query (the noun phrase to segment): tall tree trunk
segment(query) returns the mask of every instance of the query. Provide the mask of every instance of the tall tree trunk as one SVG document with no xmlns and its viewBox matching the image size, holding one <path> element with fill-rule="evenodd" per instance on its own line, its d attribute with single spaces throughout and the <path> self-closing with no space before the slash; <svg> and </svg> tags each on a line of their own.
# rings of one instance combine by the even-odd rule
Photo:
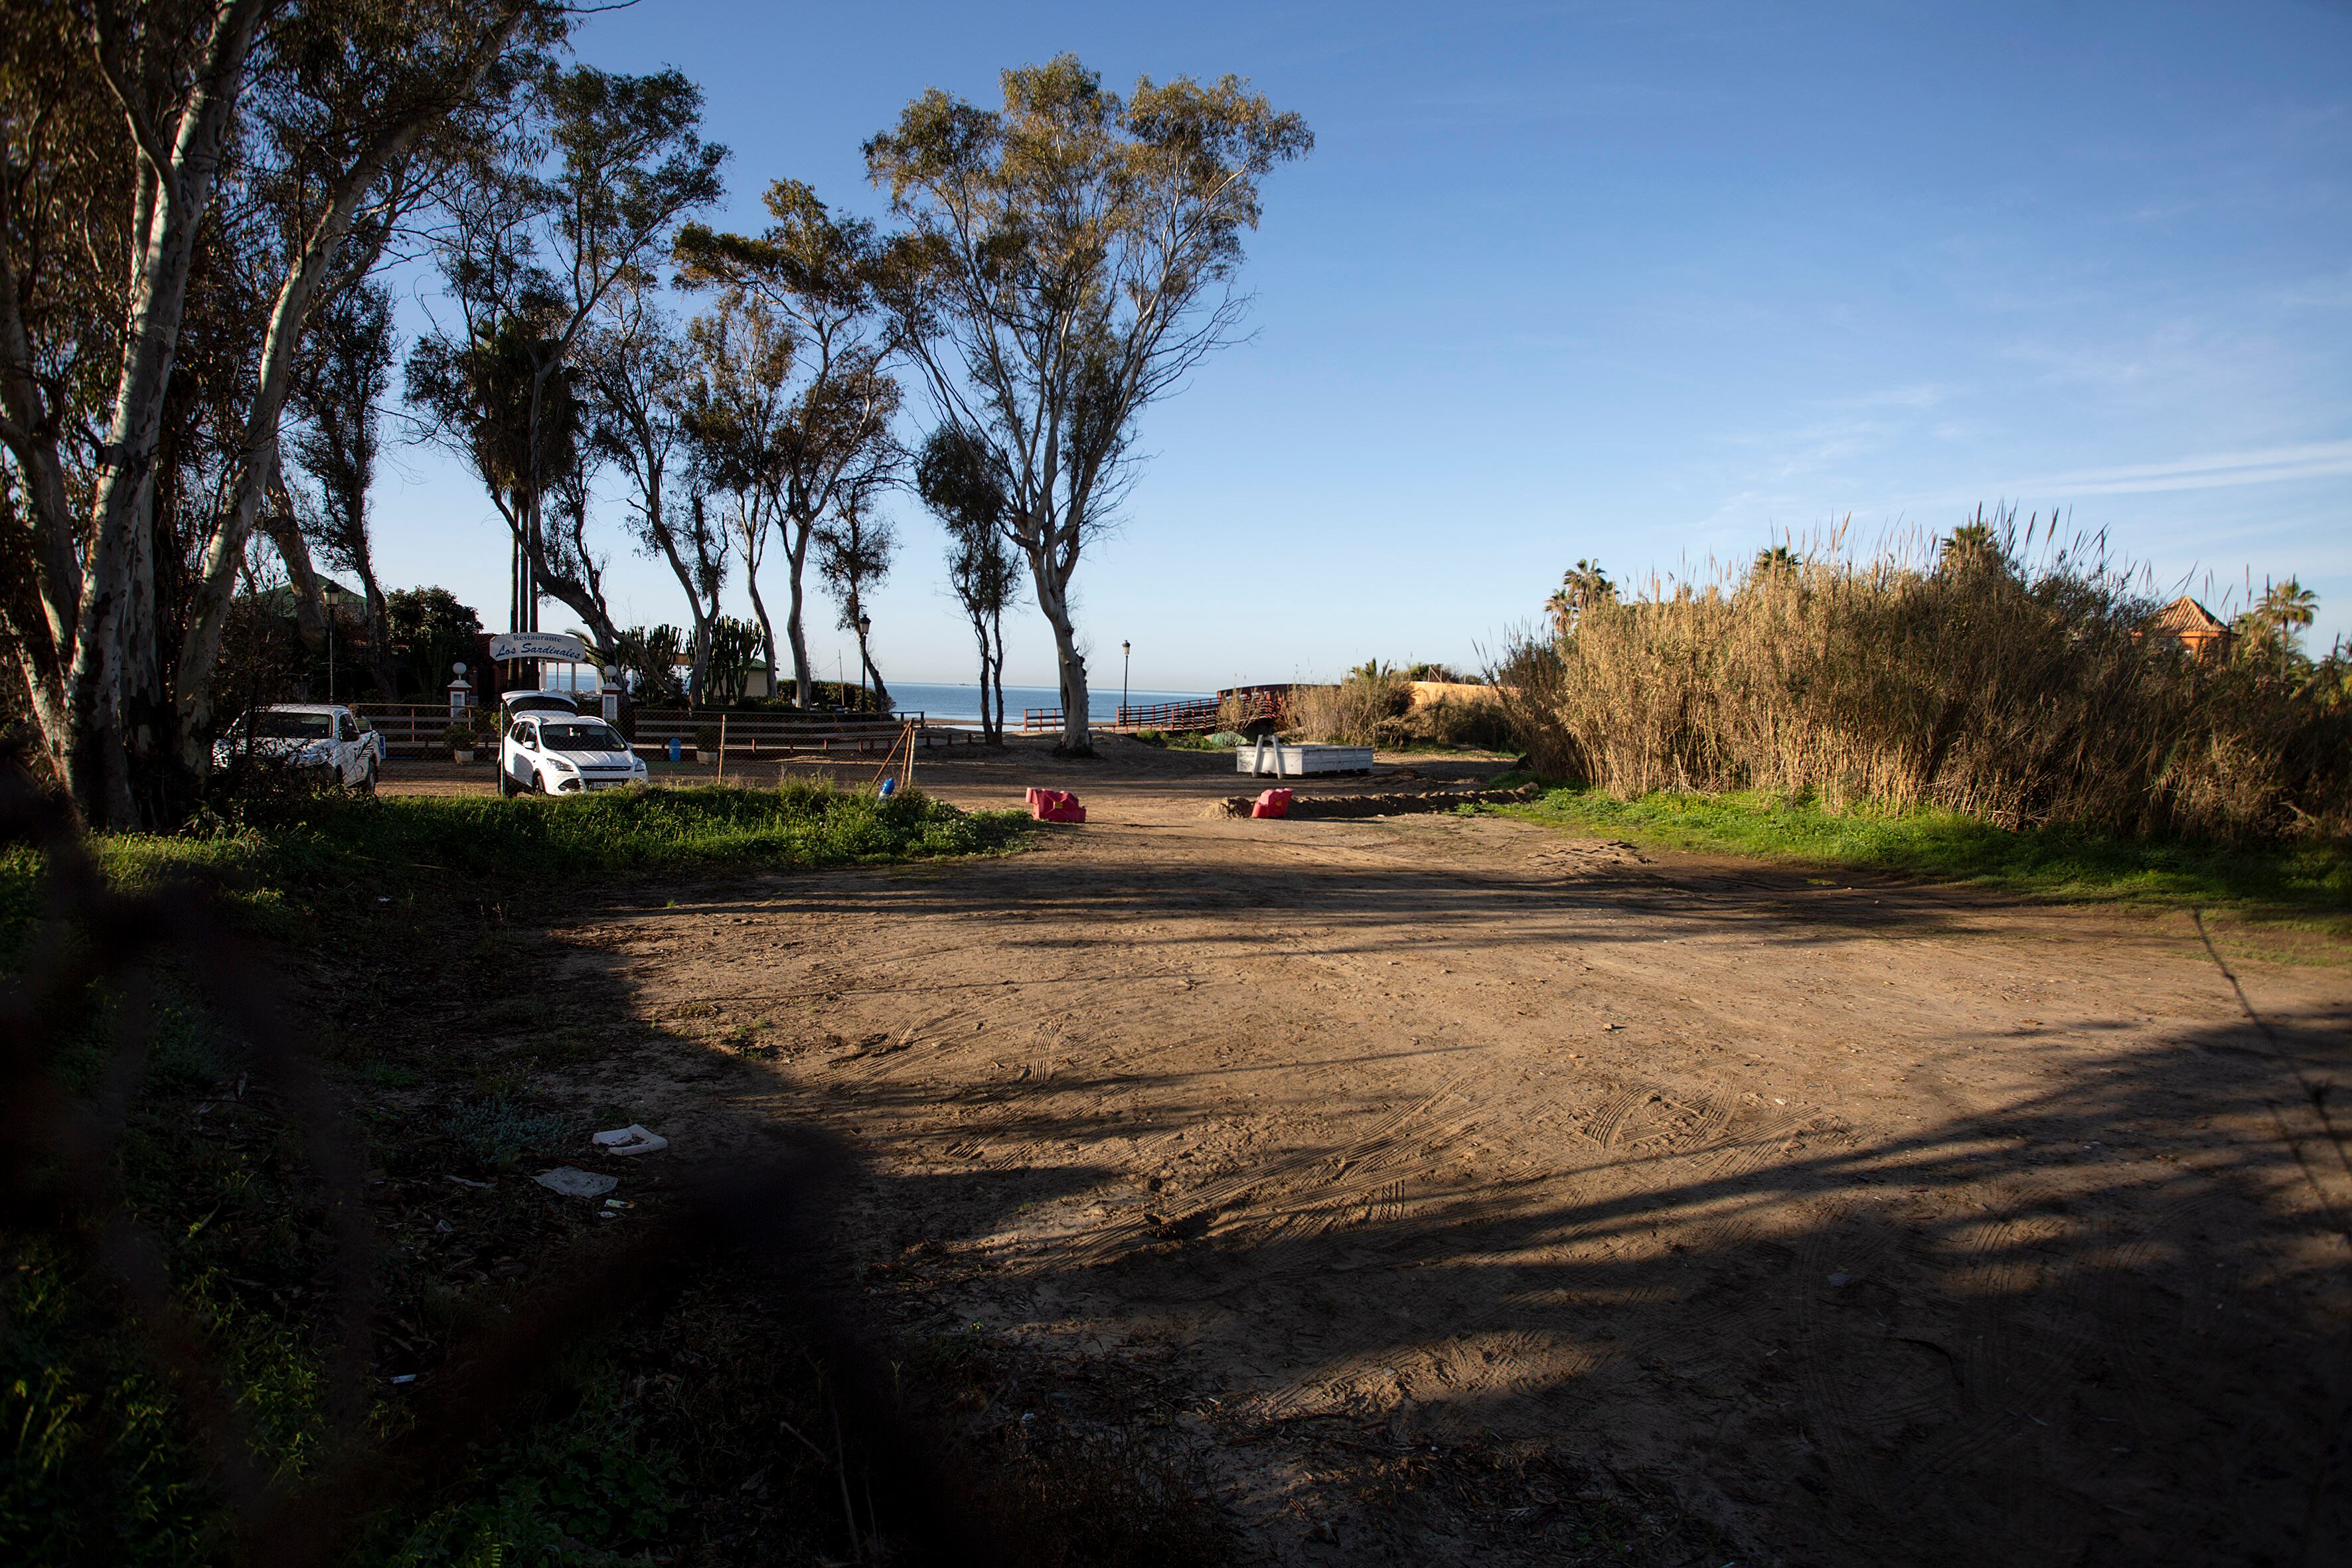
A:
<svg viewBox="0 0 2352 1568">
<path fill-rule="evenodd" d="M 791 519 L 792 531 L 789 538 L 790 587 L 789 610 L 786 627 L 793 659 L 795 685 L 795 705 L 805 710 L 813 700 L 813 684 L 803 628 L 804 589 L 804 563 L 813 530 L 813 518 Z"/>
<path fill-rule="evenodd" d="M 320 583 L 307 547 L 289 509 L 272 510 L 265 527 L 288 571 L 289 586 L 294 598 L 298 627 L 304 645 L 314 654 L 323 649 L 332 631 Z"/>
<path fill-rule="evenodd" d="M 670 531 L 664 527 L 652 530 L 663 554 L 686 594 L 692 625 L 690 679 L 690 702 L 699 705 L 707 668 L 710 634 L 717 609 L 714 604 L 707 612 L 692 572 L 680 556 Z"/>
<path fill-rule="evenodd" d="M 1001 747 L 1003 743 L 1005 715 L 1003 674 L 1004 646 L 1002 606 L 992 612 L 993 634 L 993 652 L 989 656 L 992 666 L 992 684 L 994 705 L 994 718 L 992 742 Z"/>
<path fill-rule="evenodd" d="M 1063 713 L 1062 747 L 1072 752 L 1090 749 L 1087 677 L 1083 655 L 1079 652 L 1065 592 L 1066 583 L 1043 559 L 1032 553 L 1033 581 L 1040 608 L 1050 624 L 1055 637 Z"/>
<path fill-rule="evenodd" d="M 867 637 L 862 626 L 854 595 L 849 612 L 852 624 L 858 626 L 857 637 L 863 671 L 869 679 L 877 714 L 888 714 L 892 709 L 887 688 L 870 656 Z"/>
<path fill-rule="evenodd" d="M 993 743 L 996 738 L 991 723 L 990 694 L 990 643 L 987 619 L 983 613 L 967 607 L 967 613 L 974 629 L 979 658 L 979 709 L 983 742 Z"/>
<path fill-rule="evenodd" d="M 274 300 L 252 403 L 247 410 L 231 505 L 207 542 L 201 575 L 174 674 L 177 710 L 176 762 L 193 776 L 203 771 L 212 724 L 211 684 L 247 541 L 268 494 L 281 485 L 279 435 L 283 407 L 293 388 L 293 358 L 321 286 L 347 238 L 359 202 L 394 162 L 406 154 L 430 118 L 421 113 L 388 129 L 339 176 L 326 206 L 282 280 Z"/>
<path fill-rule="evenodd" d="M 396 665 L 394 661 L 387 605 L 370 561 L 363 559 L 358 564 L 364 596 L 369 644 L 368 667 L 384 702 L 397 702 L 401 700 Z"/>
<path fill-rule="evenodd" d="M 198 232 L 209 203 L 265 0 L 231 0 L 218 8 L 170 147 L 139 108 L 117 90 L 142 159 L 140 242 L 128 289 L 123 361 L 92 497 L 85 563 L 63 678 L 63 735 L 52 739 L 67 791 L 88 825 L 128 828 L 136 819 L 122 727 L 122 673 L 135 531 L 145 517 Z"/>
<path fill-rule="evenodd" d="M 778 667 L 775 637 L 771 617 L 757 586 L 757 574 L 755 570 L 746 570 L 746 584 L 761 636 L 763 656 L 766 659 L 770 676 L 770 697 L 777 694 L 777 676 Z"/>
</svg>

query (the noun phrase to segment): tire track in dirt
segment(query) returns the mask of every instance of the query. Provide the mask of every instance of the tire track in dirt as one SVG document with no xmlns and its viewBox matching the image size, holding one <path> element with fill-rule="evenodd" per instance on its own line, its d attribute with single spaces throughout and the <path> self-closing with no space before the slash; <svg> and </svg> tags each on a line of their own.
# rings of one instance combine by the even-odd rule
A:
<svg viewBox="0 0 2352 1568">
<path fill-rule="evenodd" d="M 1059 1256 L 1071 1267 L 1086 1268 L 1109 1264 L 1131 1249 L 1156 1240 L 1189 1240 L 1206 1236 L 1228 1212 L 1269 1185 L 1308 1178 L 1328 1170 L 1324 1193 L 1344 1203 L 1364 1197 L 1395 1179 L 1385 1169 L 1393 1158 L 1423 1144 L 1455 1136 L 1471 1122 L 1475 1108 L 1467 1107 L 1444 1120 L 1423 1122 L 1429 1112 L 1446 1100 L 1459 1098 L 1451 1083 L 1424 1100 L 1386 1117 L 1370 1131 L 1337 1148 L 1306 1150 L 1213 1180 L 1179 1203 L 1169 1203 L 1167 1214 L 1158 1219 L 1122 1220 L 1063 1241 Z"/>
<path fill-rule="evenodd" d="M 2113 941 L 2113 920 L 1917 893 L 1823 900 L 1782 874 L 1715 878 L 1699 898 L 1665 869 L 1563 871 L 1526 855 L 1536 830 L 1489 821 L 1439 834 L 1420 818 L 1339 841 L 1326 826 L 1055 836 L 1040 855 L 952 871 L 953 895 L 883 907 L 849 874 L 797 916 L 827 939 L 758 964 L 672 935 L 631 961 L 633 986 L 675 974 L 678 999 L 806 984 L 810 1022 L 848 1037 L 914 1027 L 912 1045 L 819 1071 L 822 1051 L 778 1062 L 775 1104 L 845 1126 L 873 1152 L 874 1197 L 845 1247 L 862 1259 L 921 1236 L 924 1285 L 907 1308 L 1026 1331 L 1051 1323 L 1163 1357 L 1202 1397 L 1198 1442 L 1215 1461 L 1238 1424 L 1283 1423 L 1285 1454 L 1347 1489 L 1366 1444 L 1392 1455 L 1418 1434 L 1561 1443 L 1674 1476 L 1718 1502 L 1761 1542 L 1755 1561 L 2044 1563 L 2110 1498 L 2168 1525 L 2210 1519 L 2216 1562 L 2252 1530 L 2223 1493 L 2255 1496 L 2254 1450 L 2309 1435 L 2292 1375 L 2254 1383 L 2300 1343 L 2294 1322 L 2244 1329 L 2215 1258 L 2242 1264 L 2232 1238 L 2181 1239 L 2201 1223 L 2151 1164 L 2110 1172 L 2064 1142 L 2130 1125 L 2130 1141 L 2250 1169 L 2219 1231 L 2263 1226 L 2251 1158 L 2199 1120 L 2238 1091 L 2193 1039 L 2207 1021 L 2164 940 Z M 2116 1031 L 2097 1079 L 2056 1038 L 2026 1037 L 2015 1014 L 2055 1017 L 2054 972 Z M 1460 1528 L 1430 1536 L 1426 1562 L 1522 1561 Z M 2252 1391 L 2287 1414 L 2215 1435 L 2197 1424 Z M 1269 1497 L 1266 1471 L 1223 1451 L 1244 1509 Z M 2342 990 L 2333 979 L 2292 974 L 2276 983 L 2305 996 Z M 1050 933 L 1087 922 L 1091 942 L 1064 951 Z M 1413 1504 L 1465 1526 L 1434 1489 Z M 1868 1054 L 1840 1052 L 1874 1012 Z M 2180 1021 L 2168 1039 L 2144 1026 L 2150 1012 Z"/>
<path fill-rule="evenodd" d="M 2066 1385 L 2074 1335 L 2053 1335 L 2021 1318 L 2018 1303 L 2042 1300 L 2056 1282 L 2033 1253 L 2039 1227 L 2023 1211 L 2052 1195 L 2048 1187 L 2020 1176 L 2003 1184 L 2001 1208 L 1962 1228 L 1963 1247 L 1932 1295 L 1955 1316 L 1957 1333 L 1937 1337 L 1924 1323 L 1900 1334 L 1895 1322 L 1883 1323 L 1877 1343 L 1828 1320 L 1824 1280 L 1841 1296 L 1872 1284 L 1885 1261 L 1905 1251 L 1886 1227 L 1864 1247 L 1841 1246 L 1827 1224 L 1811 1231 L 1792 1314 L 1802 1336 L 1806 1426 L 1843 1486 L 1866 1504 L 1867 1516 L 1847 1529 L 1892 1530 L 1952 1477 L 1971 1476 L 2011 1491 L 2011 1506 L 1973 1526 L 1984 1549 L 2001 1562 L 2023 1564 L 2071 1563 L 2078 1559 L 2084 1530 L 2069 1454 L 2048 1440 L 2059 1414 L 2050 1396 Z M 1920 1346 L 1948 1361 L 1949 1391 L 1939 1395 L 1924 1389 L 1904 1400 L 1885 1401 L 1885 1355 L 1897 1343 Z M 1877 1366 L 1879 1384 L 1858 1385 L 1857 1368 Z"/>
</svg>

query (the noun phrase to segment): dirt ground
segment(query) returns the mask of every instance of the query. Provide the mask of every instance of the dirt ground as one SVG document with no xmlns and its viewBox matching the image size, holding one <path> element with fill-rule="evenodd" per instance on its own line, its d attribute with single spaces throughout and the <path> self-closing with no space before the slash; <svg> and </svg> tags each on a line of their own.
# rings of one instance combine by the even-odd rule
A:
<svg viewBox="0 0 2352 1568">
<path fill-rule="evenodd" d="M 1651 1560 L 1698 1563 L 2316 1563 L 2352 1561 L 2349 1181 L 2303 1086 L 2347 1077 L 2352 967 L 2271 962 L 2206 943 L 2189 917 L 2023 907 L 1966 892 L 1644 853 L 1499 819 L 1427 815 L 1349 822 L 1213 820 L 1203 805 L 1237 789 L 1230 760 L 1112 742 L 1104 761 L 1057 763 L 1041 750 L 921 768 L 922 785 L 964 805 L 1007 805 L 1029 783 L 1078 790 L 1090 820 L 1000 861 L 766 878 L 592 910 L 547 932 L 572 979 L 624 999 L 630 1029 L 699 1042 L 704 1052 L 623 1055 L 574 1093 L 618 1104 L 675 1142 L 665 1160 L 723 1162 L 764 1123 L 819 1124 L 847 1140 L 865 1163 L 840 1241 L 880 1315 L 915 1333 L 970 1332 L 1051 1373 L 1072 1412 L 1142 1420 L 1204 1457 L 1259 1552 L 1276 1562 L 1532 1563 L 1567 1560 L 1618 1529 Z M 387 788 L 487 789 L 485 771 L 398 769 Z M 1502 765 L 1403 762 L 1432 786 Z"/>
</svg>

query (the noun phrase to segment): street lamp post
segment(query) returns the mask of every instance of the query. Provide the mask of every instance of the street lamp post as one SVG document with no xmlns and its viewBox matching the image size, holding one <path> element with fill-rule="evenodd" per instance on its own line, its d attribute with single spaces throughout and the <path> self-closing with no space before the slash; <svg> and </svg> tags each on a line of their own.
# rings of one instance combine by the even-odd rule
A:
<svg viewBox="0 0 2352 1568">
<path fill-rule="evenodd" d="M 871 616 L 861 612 L 857 618 L 857 626 L 860 637 L 861 665 L 861 689 L 868 693 L 870 699 L 871 688 L 869 677 L 870 669 L 870 660 L 866 652 L 866 640 L 870 632 Z"/>
<path fill-rule="evenodd" d="M 328 700 L 331 705 L 335 700 L 336 678 L 336 633 L 337 629 L 336 605 L 336 589 L 331 579 L 323 584 L 320 595 L 324 614 L 328 658 Z"/>
<path fill-rule="evenodd" d="M 1131 667 L 1131 640 L 1122 639 L 1122 700 L 1119 718 L 1122 724 L 1126 723 L 1129 691 L 1129 673 Z"/>
</svg>

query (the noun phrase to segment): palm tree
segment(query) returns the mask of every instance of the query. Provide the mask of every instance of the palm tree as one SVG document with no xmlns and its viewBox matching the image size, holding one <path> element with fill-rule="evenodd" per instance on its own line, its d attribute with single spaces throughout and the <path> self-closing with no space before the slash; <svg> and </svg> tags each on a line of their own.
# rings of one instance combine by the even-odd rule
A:
<svg viewBox="0 0 2352 1568">
<path fill-rule="evenodd" d="M 2318 600 L 2315 593 L 2302 586 L 2297 579 L 2291 577 L 2281 584 L 2268 584 L 2258 611 L 2266 622 L 2274 626 L 2283 638 L 2291 638 L 2299 631 L 2314 624 Z"/>
<path fill-rule="evenodd" d="M 2259 628 L 2259 640 L 2274 647 L 2283 669 L 2299 652 L 2300 633 L 2314 623 L 2319 598 L 2315 592 L 2302 586 L 2296 578 L 2291 577 L 2278 584 L 2266 584 L 2265 593 L 2245 618 Z"/>
<path fill-rule="evenodd" d="M 1946 570 L 1965 570 L 2005 563 L 2005 553 L 1991 524 L 1980 511 L 1971 521 L 1958 527 L 1943 541 L 1940 547 L 1939 566 Z"/>
<path fill-rule="evenodd" d="M 1803 559 L 1783 543 L 1759 551 L 1752 566 L 1751 575 L 1757 577 L 1792 576 L 1803 563 Z"/>
<path fill-rule="evenodd" d="M 1616 590 L 1598 563 L 1580 557 L 1563 577 L 1561 588 L 1547 600 L 1546 609 L 1555 624 L 1557 634 L 1563 638 L 1570 634 L 1580 615 L 1591 606 L 1614 599 Z"/>
</svg>

